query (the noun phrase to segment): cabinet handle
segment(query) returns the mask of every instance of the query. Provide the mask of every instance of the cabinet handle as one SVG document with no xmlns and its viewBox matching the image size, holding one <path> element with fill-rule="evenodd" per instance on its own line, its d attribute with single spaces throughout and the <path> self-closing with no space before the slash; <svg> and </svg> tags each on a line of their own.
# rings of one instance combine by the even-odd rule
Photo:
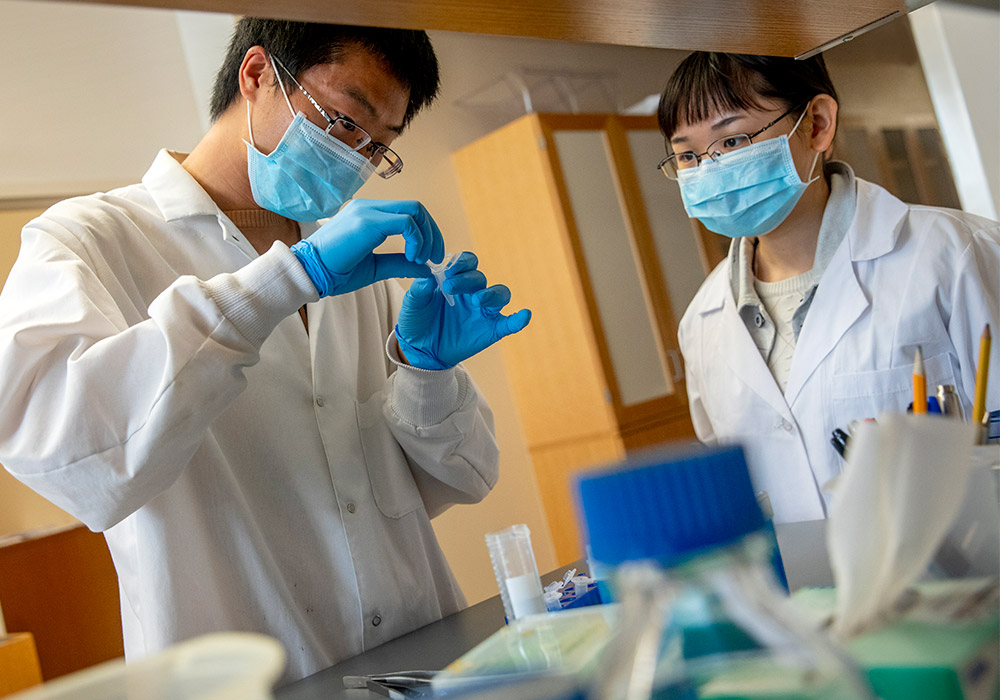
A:
<svg viewBox="0 0 1000 700">
<path fill-rule="evenodd" d="M 667 349 L 666 354 L 673 373 L 671 378 L 674 383 L 676 383 L 684 380 L 685 376 L 683 361 L 679 351 L 675 349 Z"/>
</svg>

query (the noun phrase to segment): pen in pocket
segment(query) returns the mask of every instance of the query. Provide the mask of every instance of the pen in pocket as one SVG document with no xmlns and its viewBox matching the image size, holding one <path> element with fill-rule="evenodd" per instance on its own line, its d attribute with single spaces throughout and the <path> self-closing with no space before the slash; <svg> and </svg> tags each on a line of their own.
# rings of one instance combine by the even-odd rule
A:
<svg viewBox="0 0 1000 700">
<path fill-rule="evenodd" d="M 843 430 L 839 428 L 833 430 L 830 441 L 834 448 L 842 458 L 844 458 L 849 439 L 849 435 Z"/>
</svg>

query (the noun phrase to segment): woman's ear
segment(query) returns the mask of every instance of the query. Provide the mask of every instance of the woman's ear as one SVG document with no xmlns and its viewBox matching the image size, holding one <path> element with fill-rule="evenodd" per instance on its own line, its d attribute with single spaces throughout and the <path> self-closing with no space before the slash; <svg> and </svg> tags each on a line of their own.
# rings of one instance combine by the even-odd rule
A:
<svg viewBox="0 0 1000 700">
<path fill-rule="evenodd" d="M 813 98 L 808 107 L 810 128 L 809 143 L 810 149 L 820 153 L 825 153 L 831 148 L 836 132 L 838 112 L 838 104 L 832 96 L 825 94 L 820 94 Z"/>
<path fill-rule="evenodd" d="M 273 70 L 266 51 L 261 46 L 254 46 L 249 49 L 245 55 L 239 70 L 238 79 L 240 91 L 243 97 L 250 102 L 255 102 L 260 91 L 274 83 Z"/>
</svg>

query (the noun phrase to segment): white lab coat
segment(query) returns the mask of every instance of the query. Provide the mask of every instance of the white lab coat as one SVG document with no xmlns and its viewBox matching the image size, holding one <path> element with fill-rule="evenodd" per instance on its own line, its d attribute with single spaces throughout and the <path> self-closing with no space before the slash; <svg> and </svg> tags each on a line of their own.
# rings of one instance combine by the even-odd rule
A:
<svg viewBox="0 0 1000 700">
<path fill-rule="evenodd" d="M 126 655 L 133 659 L 195 635 L 220 630 L 253 630 L 278 637 L 289 655 L 285 681 L 307 675 L 465 607 L 465 602 L 432 531 L 430 518 L 455 502 L 477 502 L 496 484 L 498 459 L 490 412 L 462 368 L 433 373 L 395 365 L 385 354 L 403 292 L 394 280 L 321 301 L 289 248 L 277 243 L 261 257 L 170 153 L 161 152 L 140 185 L 60 203 L 24 228 L 20 254 L 0 298 L 0 460 L 14 476 L 107 537 L 119 577 Z M 308 301 L 309 334 L 295 311 Z"/>
<path fill-rule="evenodd" d="M 842 470 L 843 462 L 829 442 L 834 428 L 846 429 L 852 420 L 875 417 L 886 411 L 903 411 L 912 400 L 912 369 L 916 347 L 922 347 L 929 391 L 941 384 L 954 384 L 968 414 L 971 408 L 980 335 L 987 322 L 995 334 L 1000 325 L 1000 227 L 997 223 L 957 211 L 905 204 L 875 184 L 857 179 L 857 207 L 850 228 L 823 274 L 798 339 L 784 395 L 780 390 L 740 316 L 731 290 L 729 258 L 709 275 L 678 326 L 680 345 L 685 360 L 691 417 L 699 439 L 706 443 L 743 443 L 756 490 L 768 491 L 777 523 L 825 519 L 830 497 L 821 487 Z M 1000 408 L 1000 344 L 993 342 L 988 408 Z"/>
</svg>

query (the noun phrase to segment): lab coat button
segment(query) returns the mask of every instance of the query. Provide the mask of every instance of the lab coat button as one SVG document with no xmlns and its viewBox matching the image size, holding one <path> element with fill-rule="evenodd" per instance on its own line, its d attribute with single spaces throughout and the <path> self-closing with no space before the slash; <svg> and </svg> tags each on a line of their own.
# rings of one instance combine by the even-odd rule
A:
<svg viewBox="0 0 1000 700">
<path fill-rule="evenodd" d="M 794 426 L 788 421 L 784 419 L 783 419 L 781 423 L 781 427 L 786 431 L 790 432 L 792 431 Z"/>
<path fill-rule="evenodd" d="M 759 328 L 763 327 L 764 323 L 764 318 L 761 313 L 757 313 L 754 318 L 755 325 Z"/>
<path fill-rule="evenodd" d="M 378 626 L 380 625 L 382 620 L 380 616 L 376 614 L 372 620 L 372 625 L 374 626 Z"/>
<path fill-rule="evenodd" d="M 356 507 L 355 503 L 352 502 L 347 504 L 346 508 L 347 508 L 348 512 L 352 514 L 356 512 Z"/>
<path fill-rule="evenodd" d="M 321 408 L 324 407 L 325 403 L 323 398 L 321 397 L 316 397 L 315 402 L 316 405 Z"/>
</svg>

